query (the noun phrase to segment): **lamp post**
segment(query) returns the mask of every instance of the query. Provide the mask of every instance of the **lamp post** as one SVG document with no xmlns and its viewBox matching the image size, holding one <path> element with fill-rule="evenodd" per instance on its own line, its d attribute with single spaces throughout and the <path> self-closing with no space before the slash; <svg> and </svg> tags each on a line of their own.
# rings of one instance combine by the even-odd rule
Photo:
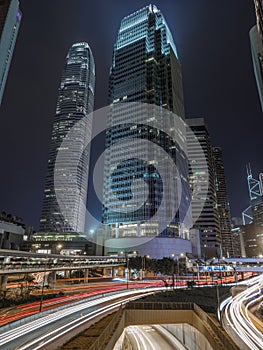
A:
<svg viewBox="0 0 263 350">
<path fill-rule="evenodd" d="M 173 272 L 172 276 L 173 290 L 174 288 L 174 282 L 176 282 L 176 288 L 177 286 L 177 282 L 179 278 L 179 257 L 185 255 L 182 253 L 179 255 L 171 254 L 171 256 L 173 259 Z M 176 264 L 177 266 L 176 277 L 174 281 L 175 267 L 175 257 L 176 259 Z"/>
<path fill-rule="evenodd" d="M 62 247 L 63 247 L 61 243 L 59 243 L 56 247 L 57 254 L 60 254 Z"/>
<path fill-rule="evenodd" d="M 172 254 L 171 256 L 173 260 L 172 271 L 172 286 L 174 290 L 174 285 L 175 281 L 174 277 L 175 271 L 175 259 L 174 261 L 175 254 Z"/>
<path fill-rule="evenodd" d="M 148 259 L 151 257 L 148 255 L 144 255 L 142 258 L 142 280 L 143 280 L 146 268 L 146 259 Z"/>
<path fill-rule="evenodd" d="M 198 263 L 196 264 L 197 268 L 197 282 L 199 282 L 200 277 L 199 264 Z"/>
<path fill-rule="evenodd" d="M 126 260 L 127 275 L 126 280 L 126 289 L 130 288 L 129 287 L 129 259 L 128 252 L 125 252 Z"/>
</svg>

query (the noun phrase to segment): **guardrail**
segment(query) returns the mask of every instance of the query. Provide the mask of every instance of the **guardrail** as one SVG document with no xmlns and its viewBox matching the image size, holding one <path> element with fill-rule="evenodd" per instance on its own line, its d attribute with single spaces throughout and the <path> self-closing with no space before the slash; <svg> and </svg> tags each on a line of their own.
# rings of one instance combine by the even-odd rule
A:
<svg viewBox="0 0 263 350">
<path fill-rule="evenodd" d="M 69 304 L 65 304 L 67 305 L 62 305 L 57 307 L 39 312 L 39 311 L 31 315 L 7 324 L 3 326 L 0 327 L 0 335 L 5 332 L 14 329 L 19 326 L 21 326 L 27 324 L 27 323 L 35 320 L 53 313 L 57 311 L 63 310 L 69 307 Z M 113 295 L 118 293 L 118 291 L 114 291 L 110 292 L 104 292 L 97 295 L 91 296 L 88 297 L 88 301 L 90 301 L 101 298 L 102 297 Z M 80 304 L 83 303 L 83 300 L 79 300 L 71 303 L 70 302 L 70 306 L 75 306 Z"/>
<path fill-rule="evenodd" d="M 125 310 L 164 310 L 162 311 L 170 310 L 192 310 L 204 324 L 207 330 L 207 335 L 211 336 L 210 342 L 211 340 L 213 344 L 213 349 L 221 350 L 225 349 L 230 350 L 239 350 L 238 346 L 237 346 L 219 324 L 196 304 L 191 302 L 131 302 L 126 305 Z M 103 345 L 101 348 L 90 348 L 90 350 L 100 350 L 104 349 Z M 117 328 L 116 322 L 114 327 Z"/>
<path fill-rule="evenodd" d="M 121 318 L 123 314 L 123 310 L 122 305 L 117 312 L 115 314 L 109 323 L 100 335 L 96 340 L 88 349 L 89 350 L 100 350 L 105 349 L 106 345 L 108 342 L 110 337 L 116 329 L 120 323 L 121 322 Z"/>
<path fill-rule="evenodd" d="M 132 302 L 126 305 L 126 309 L 135 309 L 154 310 L 194 310 L 194 304 L 190 302 Z"/>
<path fill-rule="evenodd" d="M 193 303 L 193 308 L 195 312 L 203 322 L 207 323 L 207 324 L 212 330 L 220 340 L 223 345 L 224 345 L 224 349 L 231 350 L 236 350 L 240 349 L 237 346 L 223 329 L 223 328 L 216 323 L 212 318 L 197 305 Z"/>
</svg>

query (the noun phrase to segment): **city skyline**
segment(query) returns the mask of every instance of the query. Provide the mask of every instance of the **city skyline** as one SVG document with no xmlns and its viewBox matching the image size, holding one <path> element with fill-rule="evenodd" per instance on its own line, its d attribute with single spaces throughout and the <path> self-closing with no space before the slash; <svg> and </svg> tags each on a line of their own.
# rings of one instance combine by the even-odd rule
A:
<svg viewBox="0 0 263 350">
<path fill-rule="evenodd" d="M 36 9 L 34 6 L 30 10 L 21 0 L 21 5 L 24 16 L 23 25 L 21 26 L 17 44 L 19 44 L 15 51 L 4 103 L 0 111 L 0 116 L 4 126 L 2 130 L 7 136 L 3 135 L 2 140 L 2 148 L 7 150 L 8 155 L 4 154 L 4 163 L 7 169 L 11 170 L 11 175 L 2 174 L 1 185 L 2 200 L 0 203 L 0 210 L 6 210 L 18 215 L 24 217 L 26 223 L 31 224 L 37 229 L 37 222 L 40 215 L 41 199 L 41 185 L 43 189 L 43 182 L 46 164 L 48 146 L 47 145 L 50 134 L 51 123 L 50 119 L 52 115 L 50 108 L 57 96 L 53 94 L 58 85 L 58 77 L 61 73 L 61 67 L 58 71 L 58 63 L 61 63 L 62 51 L 66 52 L 71 44 L 79 39 L 83 31 L 83 25 L 76 36 L 72 32 L 62 44 L 58 45 L 57 52 L 55 49 L 58 42 L 53 41 L 49 36 L 51 48 L 55 51 L 48 60 L 54 59 L 55 63 L 51 70 L 55 75 L 50 91 L 40 90 L 40 95 L 46 94 L 45 104 L 42 107 L 37 91 L 31 91 L 33 95 L 39 103 L 33 104 L 31 98 L 29 108 L 29 116 L 37 115 L 39 119 L 37 123 L 35 119 L 24 119 L 28 122 L 30 120 L 30 128 L 25 121 L 24 129 L 19 128 L 20 120 L 15 118 L 18 123 L 11 127 L 8 116 L 19 113 L 25 113 L 25 106 L 29 106 L 26 98 L 23 102 L 23 97 L 28 96 L 18 96 L 14 86 L 16 79 L 19 87 L 24 81 L 25 76 L 19 68 L 19 58 L 22 53 L 23 42 L 21 37 L 27 33 L 29 24 L 32 19 L 30 15 L 26 18 L 25 14 L 33 14 Z M 248 87 L 244 85 L 244 91 L 239 89 L 238 79 L 234 85 L 230 85 L 230 91 L 237 97 L 233 100 L 240 102 L 241 106 L 236 103 L 231 106 L 228 101 L 222 98 L 221 105 L 217 105 L 218 109 L 211 114 L 208 112 L 214 108 L 208 100 L 214 95 L 212 93 L 202 100 L 200 96 L 207 94 L 210 89 L 206 86 L 204 92 L 200 87 L 199 98 L 192 92 L 200 83 L 197 78 L 189 77 L 193 72 L 194 68 L 189 63 L 196 67 L 198 61 L 200 62 L 202 55 L 202 50 L 198 51 L 197 57 L 191 61 L 189 52 L 191 44 L 198 45 L 190 40 L 181 41 L 184 36 L 193 36 L 194 34 L 182 20 L 175 19 L 174 22 L 169 19 L 171 14 L 166 12 L 169 6 L 156 1 L 155 4 L 161 8 L 169 23 L 172 23 L 172 34 L 176 36 L 178 32 L 174 31 L 174 25 L 179 31 L 181 38 L 174 40 L 179 43 L 179 53 L 181 60 L 183 70 L 184 82 L 184 92 L 186 103 L 186 117 L 196 117 L 201 116 L 205 118 L 207 122 L 212 135 L 213 144 L 223 147 L 226 163 L 227 183 L 230 194 L 230 203 L 233 216 L 241 216 L 241 211 L 246 205 L 245 200 L 249 201 L 246 185 L 246 175 L 245 164 L 250 160 L 252 167 L 256 172 L 260 172 L 263 164 L 260 164 L 260 158 L 256 154 L 253 143 L 262 122 L 259 119 L 260 113 L 260 109 L 253 72 L 250 54 L 249 39 L 249 27 L 248 25 L 246 42 L 241 42 L 247 54 L 244 60 L 249 66 L 247 77 L 251 74 L 249 81 L 250 87 L 253 86 L 254 92 L 249 94 Z M 99 70 L 99 87 L 95 94 L 95 103 L 98 108 L 107 104 L 106 94 L 107 87 L 102 87 L 102 83 L 101 79 L 109 66 L 109 57 L 111 57 L 112 50 L 110 47 L 116 38 L 118 25 L 122 15 L 124 16 L 137 10 L 142 7 L 142 3 L 134 2 L 133 4 L 120 9 L 114 15 L 114 25 L 111 31 L 109 41 L 103 41 L 105 48 L 104 53 L 108 52 L 105 57 L 97 54 L 101 48 L 95 45 L 96 41 L 98 46 L 100 41 L 99 35 L 95 41 L 95 36 L 99 34 L 96 28 L 94 37 L 90 34 L 90 41 L 88 30 L 86 36 L 82 34 L 82 39 L 91 42 L 91 50 L 94 46 L 96 65 L 104 68 Z M 243 132 L 241 126 L 245 127 L 248 121 L 243 118 L 253 109 L 257 112 L 250 112 L 256 115 L 253 120 L 253 124 L 255 129 L 250 138 L 244 140 Z M 249 24 L 255 22 L 253 3 L 247 6 L 250 10 L 248 17 L 244 4 L 240 7 L 240 17 L 244 16 Z M 247 110 L 241 112 L 243 93 L 253 101 L 253 105 L 246 106 Z M 18 148 L 19 142 L 22 142 L 22 156 L 26 152 L 29 159 L 21 157 L 21 153 L 18 152 L 20 160 L 14 157 L 14 153 Z M 9 101 L 15 94 L 20 102 L 18 111 Z M 224 122 L 228 119 L 230 123 L 229 130 L 225 130 L 225 125 L 220 125 L 216 119 L 220 116 Z M 239 74 L 241 66 L 232 67 L 232 72 L 236 78 L 240 78 Z M 231 165 L 230 157 L 237 159 L 238 166 L 238 173 L 235 172 L 235 166 Z M 178 0 L 177 8 L 186 11 L 187 6 Z M 205 81 L 211 81 L 207 77 L 209 73 L 205 73 L 200 67 L 200 72 L 204 75 Z M 213 69 L 220 68 L 224 72 L 224 67 L 217 62 Z M 44 78 L 45 84 L 50 81 L 52 73 Z M 30 185 L 25 178 L 27 173 L 35 175 L 29 176 L 30 180 Z M 97 4 L 91 7 L 94 13 L 98 12 Z M 26 164 L 31 164 L 30 171 L 23 168 Z M 100 62 L 107 56 L 107 65 Z M 238 193 L 244 199 L 240 200 L 234 192 Z M 20 183 L 24 180 L 26 184 L 23 189 Z M 244 143 L 248 144 L 245 151 L 242 148 Z M 217 82 L 221 80 L 217 73 L 215 75 L 220 80 L 215 80 L 215 86 Z M 29 87 L 33 80 L 31 76 L 28 83 Z M 22 129 L 25 139 L 21 137 L 20 132 Z M 9 183 L 9 191 L 5 190 L 7 183 Z M 56 35 L 61 34 L 58 26 Z M 41 45 L 35 47 L 41 52 Z M 108 85 L 105 77 L 103 85 Z M 202 4 L 207 3 L 208 8 L 210 7 L 206 1 L 201 1 Z M 13 161 L 10 169 L 10 158 L 11 157 Z M 243 28 L 242 39 L 246 33 Z M 242 141 L 241 146 L 237 148 L 237 144 Z M 182 18 L 184 18 L 185 13 L 181 11 Z M 201 14 L 197 12 L 196 16 L 200 18 Z M 15 176 L 19 172 L 21 179 Z M 29 40 L 25 45 L 30 47 Z M 67 10 L 74 4 L 71 2 Z M 226 97 L 225 92 L 222 91 L 223 97 Z M 240 112 L 243 117 L 238 119 Z M 48 4 L 49 10 L 51 10 L 52 6 Z M 174 16 L 180 16 L 175 11 Z M 201 30 L 204 24 L 203 22 L 199 29 Z M 205 43 L 205 39 L 202 40 L 199 43 Z M 55 14 L 56 10 L 57 5 L 54 5 Z M 227 26 L 231 22 L 225 21 Z M 218 17 L 223 14 L 219 11 Z M 215 94 L 218 88 L 214 87 Z M 47 11 L 50 16 L 52 11 Z M 223 111 L 227 116 L 222 116 Z M 231 115 L 234 120 L 229 120 Z M 210 19 L 207 17 L 207 21 L 207 25 Z M 240 148 L 240 154 L 236 153 Z M 244 189 L 240 184 L 244 183 Z M 169 5 L 173 8 L 176 5 Z M 214 51 L 214 54 L 219 52 L 220 51 Z M 213 63 L 212 56 L 211 58 L 211 64 Z M 83 6 L 83 1 L 79 1 Z M 37 128 L 42 126 L 42 130 Z M 26 26 L 25 30 L 22 26 Z M 106 37 L 106 29 L 104 33 Z M 72 40 L 74 36 L 76 40 Z M 34 72 L 34 64 L 32 69 Z M 241 204 L 236 203 L 241 201 Z M 191 18 L 193 21 L 193 14 Z M 109 25 L 108 21 L 106 27 Z M 247 130 L 250 130 L 248 126 Z"/>
</svg>

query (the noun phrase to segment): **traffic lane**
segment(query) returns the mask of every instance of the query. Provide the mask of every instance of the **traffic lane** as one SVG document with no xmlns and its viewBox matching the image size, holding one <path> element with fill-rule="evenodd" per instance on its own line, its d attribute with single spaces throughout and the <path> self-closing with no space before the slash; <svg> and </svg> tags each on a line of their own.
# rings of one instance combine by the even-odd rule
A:
<svg viewBox="0 0 263 350">
<path fill-rule="evenodd" d="M 130 326 L 126 328 L 125 335 L 131 345 L 133 350 L 185 350 L 185 346 L 181 346 L 176 342 L 176 338 L 167 331 L 166 331 L 160 326 Z"/>
<path fill-rule="evenodd" d="M 142 290 L 121 292 L 117 295 L 108 296 L 106 297 L 88 302 L 71 307 L 65 309 L 40 318 L 38 320 L 32 321 L 24 325 L 7 332 L 2 333 L 0 341 L 0 349 L 10 350 L 16 348 L 21 348 L 21 345 L 27 343 L 32 343 L 32 340 L 35 344 L 41 339 L 47 341 L 49 334 L 60 329 L 60 327 L 66 327 L 69 323 L 79 319 L 81 315 L 88 315 L 92 310 L 96 310 L 100 308 L 102 304 L 108 303 L 110 304 L 117 300 L 121 299 L 123 301 L 132 296 L 137 295 L 141 296 L 152 292 L 148 291 Z"/>
<path fill-rule="evenodd" d="M 263 338 L 261 333 L 257 329 L 254 325 L 249 316 L 247 312 L 247 308 L 251 300 L 258 297 L 261 293 L 261 287 L 263 280 L 262 275 L 251 280 L 247 289 L 237 295 L 227 304 L 223 313 L 223 317 L 222 319 L 224 328 L 233 339 L 242 349 L 247 350 L 247 349 L 260 350 L 263 348 Z"/>
</svg>

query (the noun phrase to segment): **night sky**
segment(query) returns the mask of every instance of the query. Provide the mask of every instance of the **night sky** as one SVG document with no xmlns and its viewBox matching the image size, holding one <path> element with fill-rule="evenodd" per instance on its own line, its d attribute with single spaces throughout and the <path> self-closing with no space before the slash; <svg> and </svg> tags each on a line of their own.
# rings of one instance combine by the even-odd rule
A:
<svg viewBox="0 0 263 350">
<path fill-rule="evenodd" d="M 3 101 L 0 111 L 0 141 L 1 157 L 0 180 L 0 209 L 21 216 L 26 224 L 33 225 L 34 229 L 38 229 L 52 122 L 55 111 L 57 93 L 66 54 L 72 43 L 79 41 L 87 41 L 92 49 L 96 65 L 96 84 L 95 107 L 99 108 L 107 105 L 108 78 L 113 48 L 120 22 L 123 17 L 149 4 L 149 1 L 137 0 L 130 1 L 116 0 L 59 0 L 35 1 L 21 0 L 23 16 Z M 164 15 L 173 35 L 182 66 L 186 117 L 205 117 L 207 122 L 214 145 L 222 147 L 224 152 L 225 168 L 232 216 L 241 216 L 241 211 L 249 205 L 249 201 L 246 180 L 246 163 L 250 162 L 255 176 L 263 169 L 262 151 L 263 147 L 263 117 L 260 107 L 252 65 L 249 38 L 249 30 L 255 23 L 254 5 L 252 0 L 163 0 L 154 2 Z"/>
</svg>

